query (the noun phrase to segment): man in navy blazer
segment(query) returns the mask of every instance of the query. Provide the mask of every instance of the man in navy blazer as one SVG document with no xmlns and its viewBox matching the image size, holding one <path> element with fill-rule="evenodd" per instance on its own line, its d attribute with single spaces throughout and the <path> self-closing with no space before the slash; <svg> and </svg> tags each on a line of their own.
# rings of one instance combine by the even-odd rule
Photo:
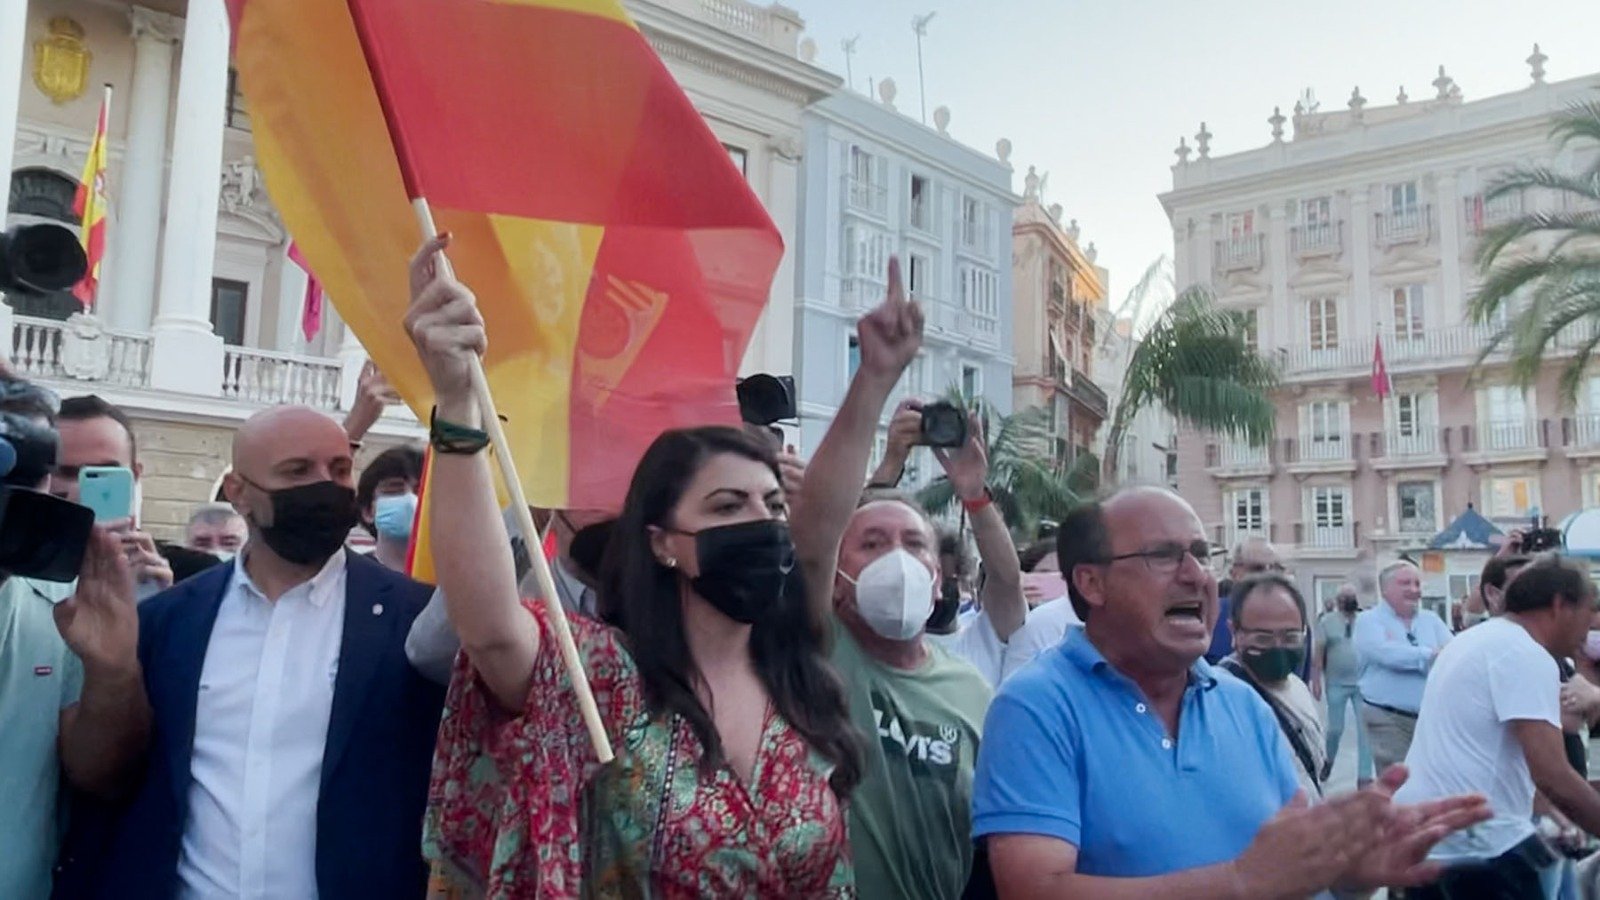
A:
<svg viewBox="0 0 1600 900">
<path fill-rule="evenodd" d="M 419 836 L 444 691 L 412 670 L 403 648 L 407 632 L 432 590 L 342 547 L 357 518 L 349 441 L 336 423 L 312 409 L 282 406 L 256 415 L 237 432 L 225 493 L 249 524 L 248 544 L 233 563 L 214 568 L 146 601 L 140 608 L 139 652 L 153 717 L 145 771 L 94 860 L 91 895 L 116 898 L 237 897 L 403 898 L 423 896 L 427 880 Z"/>
</svg>

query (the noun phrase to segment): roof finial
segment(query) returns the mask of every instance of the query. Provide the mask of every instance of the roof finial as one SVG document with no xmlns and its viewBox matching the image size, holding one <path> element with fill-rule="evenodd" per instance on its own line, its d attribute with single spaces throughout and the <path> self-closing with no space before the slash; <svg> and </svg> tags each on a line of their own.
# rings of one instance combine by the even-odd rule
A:
<svg viewBox="0 0 1600 900">
<path fill-rule="evenodd" d="M 1173 152 L 1177 155 L 1179 165 L 1183 165 L 1188 163 L 1191 152 L 1191 148 L 1187 145 L 1186 138 L 1180 137 L 1180 142 Z"/>
<path fill-rule="evenodd" d="M 1409 98 L 1403 85 L 1401 85 L 1396 99 L 1397 105 L 1404 105 L 1408 103 Z"/>
<path fill-rule="evenodd" d="M 1545 84 L 1545 69 L 1544 65 L 1548 58 L 1541 50 L 1539 44 L 1534 43 L 1532 54 L 1525 60 L 1530 67 L 1533 84 Z"/>
<path fill-rule="evenodd" d="M 1199 159 L 1205 160 L 1210 158 L 1210 142 L 1213 136 L 1209 131 L 1205 122 L 1202 121 L 1199 132 L 1195 135 L 1197 143 L 1197 148 Z"/>
<path fill-rule="evenodd" d="M 1348 102 L 1348 107 L 1351 111 L 1353 120 L 1357 121 L 1361 121 L 1363 117 L 1363 109 L 1367 102 L 1366 98 L 1363 97 L 1358 86 L 1353 89 L 1352 94 Z"/>
<path fill-rule="evenodd" d="M 1444 65 L 1438 66 L 1438 75 L 1432 84 L 1437 90 L 1436 99 L 1443 100 L 1450 99 L 1451 93 L 1451 89 L 1454 85 L 1453 79 L 1446 74 Z"/>
<path fill-rule="evenodd" d="M 1284 132 L 1284 125 L 1287 120 L 1282 114 L 1280 107 L 1275 106 L 1272 116 L 1267 120 L 1271 126 L 1272 130 L 1273 143 L 1282 143 Z"/>
</svg>

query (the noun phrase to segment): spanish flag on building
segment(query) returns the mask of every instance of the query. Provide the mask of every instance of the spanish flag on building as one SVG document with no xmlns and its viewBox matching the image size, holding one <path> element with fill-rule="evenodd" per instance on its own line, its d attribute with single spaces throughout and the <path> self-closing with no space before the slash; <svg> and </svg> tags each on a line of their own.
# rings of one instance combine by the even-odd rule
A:
<svg viewBox="0 0 1600 900">
<path fill-rule="evenodd" d="M 432 401 L 428 382 L 402 325 L 408 299 L 408 262 L 420 242 L 406 186 L 429 199 L 441 228 L 454 234 L 450 257 L 459 278 L 475 291 L 491 337 L 485 367 L 530 502 L 544 507 L 619 507 L 637 459 L 662 429 L 738 420 L 734 380 L 783 251 L 778 231 L 722 147 L 617 0 L 229 0 L 240 84 L 250 102 L 257 156 L 271 196 L 335 306 L 397 389 L 425 421 Z M 403 178 L 396 143 L 410 169 Z"/>
<path fill-rule="evenodd" d="M 87 269 L 84 277 L 73 289 L 73 293 L 86 310 L 92 307 L 98 292 L 101 265 L 105 250 L 107 202 L 106 176 L 108 115 L 112 89 L 107 84 L 99 115 L 97 125 L 74 201 L 74 213 L 80 218 L 81 230 L 80 240 L 87 256 Z"/>
</svg>

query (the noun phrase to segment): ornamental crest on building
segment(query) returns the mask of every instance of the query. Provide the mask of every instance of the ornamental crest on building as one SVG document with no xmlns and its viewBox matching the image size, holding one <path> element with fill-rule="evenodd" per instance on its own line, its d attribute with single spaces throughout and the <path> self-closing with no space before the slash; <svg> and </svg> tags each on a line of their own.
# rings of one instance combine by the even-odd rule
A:
<svg viewBox="0 0 1600 900">
<path fill-rule="evenodd" d="M 85 31 L 81 25 L 71 18 L 62 16 L 51 19 L 48 25 L 49 35 L 35 42 L 33 74 L 34 81 L 38 89 L 58 105 L 74 100 L 83 94 L 87 86 L 92 54 L 84 44 Z"/>
</svg>

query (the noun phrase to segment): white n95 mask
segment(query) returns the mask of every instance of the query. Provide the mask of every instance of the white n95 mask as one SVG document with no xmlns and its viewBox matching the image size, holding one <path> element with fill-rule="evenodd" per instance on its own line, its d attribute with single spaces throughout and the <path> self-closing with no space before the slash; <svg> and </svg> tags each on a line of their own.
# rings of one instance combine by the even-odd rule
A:
<svg viewBox="0 0 1600 900">
<path fill-rule="evenodd" d="M 932 611 L 933 603 L 933 575 L 925 565 L 904 549 L 897 548 L 863 567 L 857 578 L 853 579 L 841 572 L 841 577 L 856 586 L 856 604 L 858 613 L 873 631 L 889 640 L 910 640 L 922 631 Z"/>
</svg>

